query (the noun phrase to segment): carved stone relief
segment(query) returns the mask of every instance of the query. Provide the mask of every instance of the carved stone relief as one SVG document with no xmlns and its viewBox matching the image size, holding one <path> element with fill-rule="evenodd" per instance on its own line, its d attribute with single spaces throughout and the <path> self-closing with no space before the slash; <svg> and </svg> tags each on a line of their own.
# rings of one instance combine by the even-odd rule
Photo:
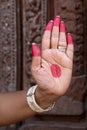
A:
<svg viewBox="0 0 87 130">
<path fill-rule="evenodd" d="M 16 54 L 17 56 L 17 44 L 16 37 L 17 39 L 16 34 L 16 0 L 0 0 L 0 92 L 2 92 L 15 91 L 16 89 L 17 77 L 16 79 L 17 71 L 17 59 L 15 58 L 17 58 Z M 14 130 L 16 126 L 15 124 L 13 125 L 11 125 L 7 127 L 0 127 L 0 130 L 5 130 L 9 129 L 10 130 Z"/>
<path fill-rule="evenodd" d="M 16 54 L 17 50 L 16 43 L 16 1 L 14 0 L 0 0 L 0 91 L 4 92 L 5 91 L 12 91 L 16 90 Z"/>
</svg>

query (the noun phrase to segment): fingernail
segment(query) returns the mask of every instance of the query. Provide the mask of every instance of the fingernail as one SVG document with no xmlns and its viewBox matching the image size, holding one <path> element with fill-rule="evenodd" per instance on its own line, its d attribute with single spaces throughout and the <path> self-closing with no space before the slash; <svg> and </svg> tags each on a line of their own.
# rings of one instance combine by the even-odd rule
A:
<svg viewBox="0 0 87 130">
<path fill-rule="evenodd" d="M 60 32 L 65 32 L 66 30 L 65 24 L 64 21 L 61 21 L 60 26 Z"/>
<path fill-rule="evenodd" d="M 46 30 L 47 30 L 51 31 L 53 26 L 53 20 L 51 20 L 47 25 L 45 29 Z"/>
<path fill-rule="evenodd" d="M 73 39 L 71 34 L 69 33 L 68 32 L 67 37 L 68 44 L 73 44 Z"/>
<path fill-rule="evenodd" d="M 32 56 L 41 56 L 41 53 L 39 47 L 36 43 L 32 43 Z"/>
<path fill-rule="evenodd" d="M 59 26 L 60 24 L 60 16 L 56 16 L 54 19 L 54 26 Z"/>
</svg>

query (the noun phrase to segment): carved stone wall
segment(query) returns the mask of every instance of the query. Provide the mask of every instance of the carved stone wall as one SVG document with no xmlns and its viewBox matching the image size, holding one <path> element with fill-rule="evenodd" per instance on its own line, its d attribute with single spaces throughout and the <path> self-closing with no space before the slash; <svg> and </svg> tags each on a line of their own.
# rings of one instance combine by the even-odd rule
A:
<svg viewBox="0 0 87 130">
<path fill-rule="evenodd" d="M 67 123 L 65 120 L 65 123 L 61 122 L 50 122 L 44 121 L 43 123 L 41 121 L 35 122 L 33 124 L 33 122 L 29 125 L 30 124 L 25 125 L 18 130 L 66 130 L 64 129 L 69 130 L 86 130 L 87 128 L 87 123 L 86 122 L 78 123 L 77 122 L 75 123 L 76 122 L 70 123 L 72 122 Z"/>
<path fill-rule="evenodd" d="M 0 0 L 0 92 L 8 91 L 12 91 L 16 90 L 16 73 L 17 69 L 16 64 L 16 54 L 17 50 L 16 43 L 16 1 L 14 0 Z"/>
<path fill-rule="evenodd" d="M 17 72 L 17 59 L 15 58 L 17 58 L 16 54 L 17 56 L 17 44 L 16 37 L 17 39 L 16 32 L 16 0 L 0 0 L 0 92 L 16 91 L 14 90 L 16 90 L 17 76 L 16 78 Z M 15 125 L 10 125 L 12 126 L 4 127 L 0 127 L 0 130 L 13 130 L 15 129 Z"/>
</svg>

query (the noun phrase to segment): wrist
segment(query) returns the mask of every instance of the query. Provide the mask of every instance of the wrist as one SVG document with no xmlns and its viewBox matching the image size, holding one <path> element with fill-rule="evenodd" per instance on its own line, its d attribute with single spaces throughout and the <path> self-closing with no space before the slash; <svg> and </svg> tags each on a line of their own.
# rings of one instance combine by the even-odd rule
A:
<svg viewBox="0 0 87 130">
<path fill-rule="evenodd" d="M 46 111 L 50 111 L 54 107 L 55 103 L 53 103 L 48 106 L 48 103 L 45 103 L 44 101 L 48 102 L 46 100 L 44 100 L 45 98 L 43 96 L 38 95 L 36 97 L 38 97 L 38 99 L 41 98 L 41 100 L 39 100 L 39 104 L 37 102 L 35 96 L 36 89 L 39 87 L 36 85 L 31 87 L 31 88 L 29 88 L 28 92 L 27 92 L 27 102 L 29 106 L 34 112 L 37 112 L 40 113 L 40 112 L 46 112 Z M 42 106 L 44 107 L 42 108 Z M 39 104 L 41 104 L 39 105 Z M 40 105 L 42 105 L 40 106 Z M 42 98 L 41 97 L 42 97 Z"/>
<path fill-rule="evenodd" d="M 48 94 L 46 91 L 42 90 L 38 87 L 37 88 L 35 92 L 35 98 L 38 105 L 44 109 L 48 107 L 52 104 L 57 100 L 57 97 L 53 94 Z"/>
</svg>

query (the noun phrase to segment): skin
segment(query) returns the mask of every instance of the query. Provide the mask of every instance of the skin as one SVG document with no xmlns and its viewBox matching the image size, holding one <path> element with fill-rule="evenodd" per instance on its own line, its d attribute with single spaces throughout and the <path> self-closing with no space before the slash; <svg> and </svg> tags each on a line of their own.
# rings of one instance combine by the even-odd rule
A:
<svg viewBox="0 0 87 130">
<path fill-rule="evenodd" d="M 31 72 L 38 85 L 38 87 L 35 92 L 35 98 L 37 103 L 40 107 L 45 108 L 47 107 L 55 101 L 61 96 L 65 94 L 69 86 L 71 79 L 72 75 L 73 59 L 73 43 L 71 34 L 67 34 L 67 36 L 66 35 L 66 31 L 60 29 L 61 27 L 61 22 L 60 17 L 57 17 L 53 20 L 55 21 L 50 21 L 46 27 L 46 28 L 43 35 L 42 42 L 42 49 L 40 50 L 37 44 L 33 43 L 32 46 L 32 63 Z M 27 91 L 23 91 L 25 90 L 21 91 L 20 91 L 12 93 L 4 93 L 0 94 L 0 126 L 15 123 L 19 121 L 24 120 L 30 117 L 35 115 L 36 113 L 31 110 L 27 103 L 26 96 Z M 54 64 L 55 65 L 59 67 L 58 71 L 55 71 L 56 74 L 59 75 L 59 69 L 61 73 L 61 75 L 56 77 L 54 76 L 53 76 L 51 68 Z M 61 52 L 58 48 L 57 50 L 57 46 L 62 46 L 66 47 L 66 52 Z M 62 22 L 64 28 L 65 25 L 64 22 Z M 58 20 L 58 24 L 57 22 Z"/>
</svg>

